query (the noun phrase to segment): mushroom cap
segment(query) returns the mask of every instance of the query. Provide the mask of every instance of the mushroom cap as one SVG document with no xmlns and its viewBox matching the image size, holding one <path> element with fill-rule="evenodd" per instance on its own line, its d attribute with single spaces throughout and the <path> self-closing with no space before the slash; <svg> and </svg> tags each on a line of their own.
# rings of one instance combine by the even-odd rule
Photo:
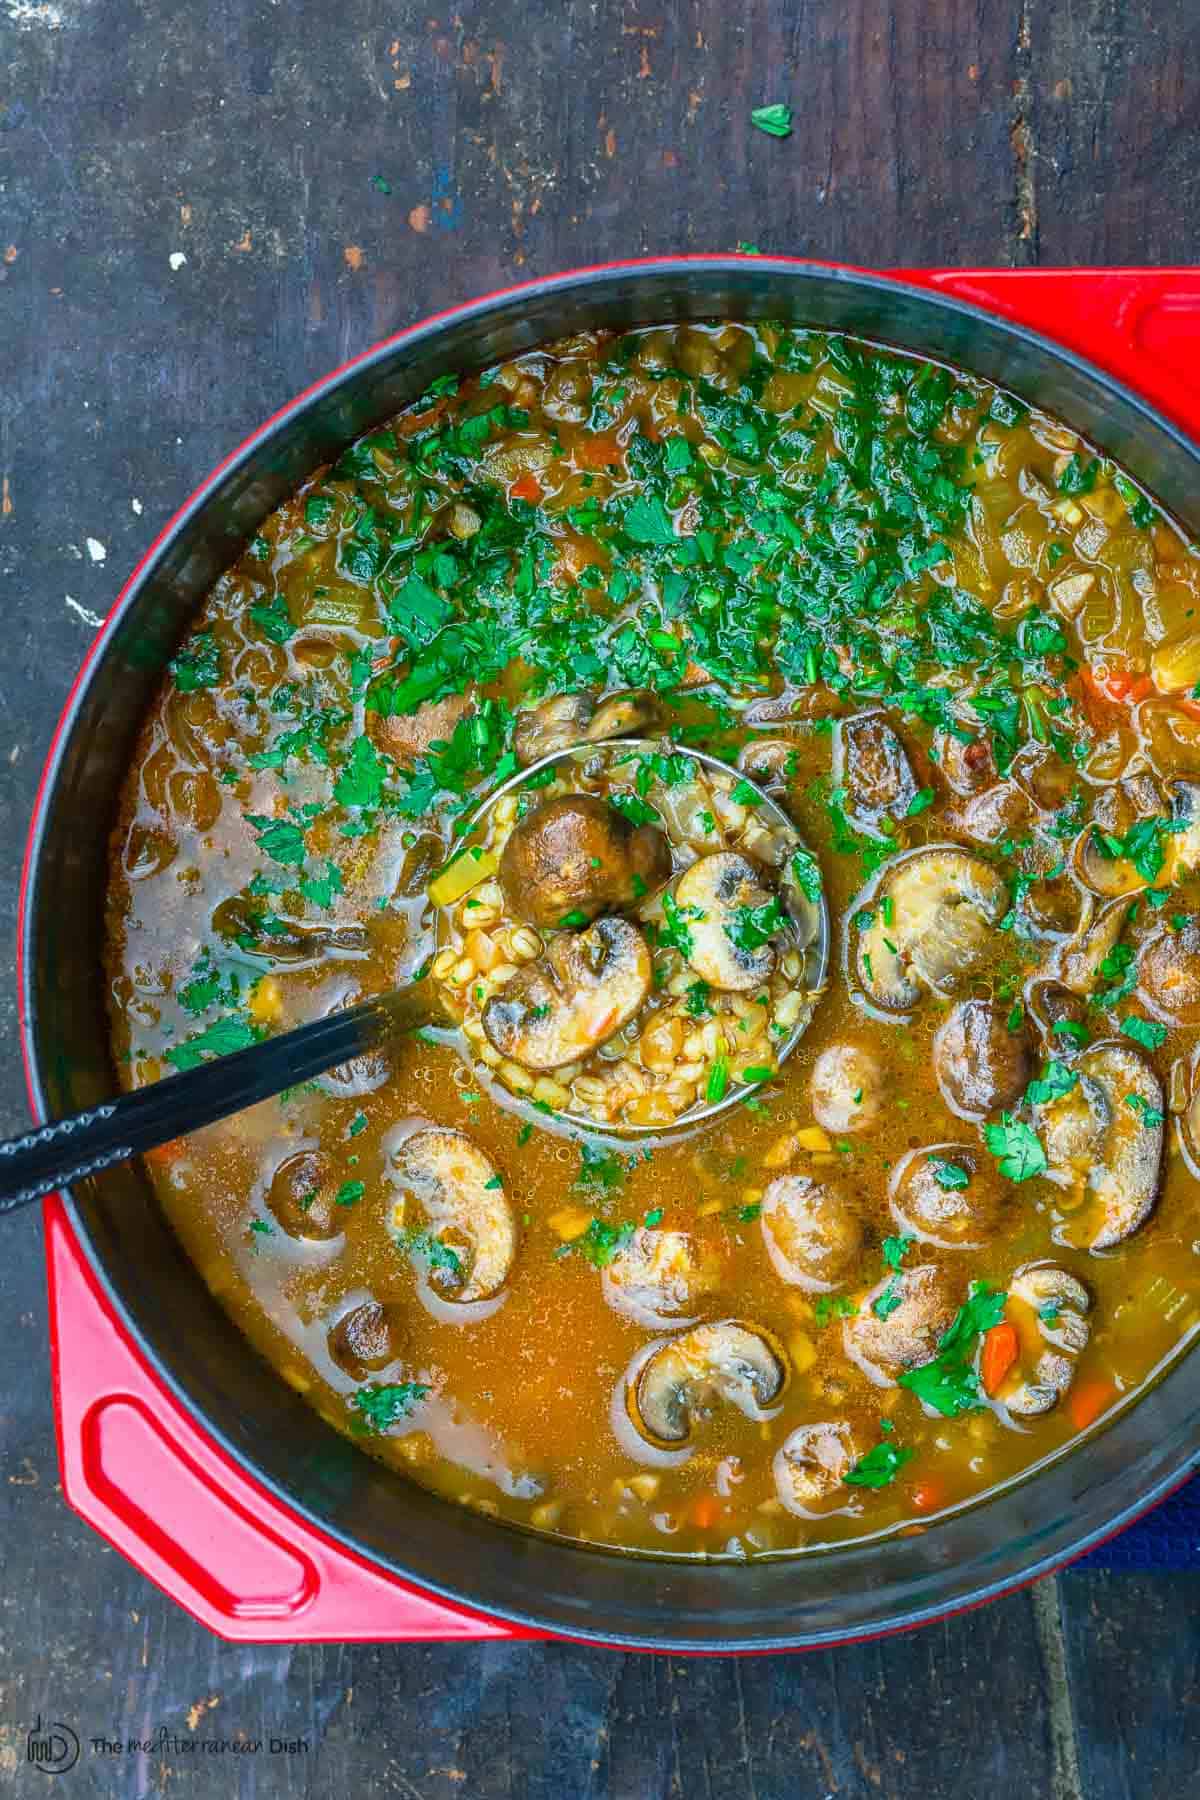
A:
<svg viewBox="0 0 1200 1800">
<path fill-rule="evenodd" d="M 845 1042 L 827 1046 L 815 1060 L 810 1083 L 810 1098 L 814 1117 L 825 1130 L 842 1135 L 869 1129 L 877 1123 L 883 1103 L 883 1073 L 881 1064 L 873 1052 L 861 1045 Z"/>
<path fill-rule="evenodd" d="M 715 1271 L 709 1262 L 698 1259 L 692 1239 L 686 1232 L 639 1227 L 603 1270 L 601 1280 L 604 1297 L 618 1312 L 649 1328 L 661 1328 L 669 1324 L 690 1324 L 692 1320 L 684 1316 L 693 1310 L 698 1299 L 715 1284 Z"/>
<path fill-rule="evenodd" d="M 330 1357 L 342 1371 L 356 1381 L 361 1381 L 396 1360 L 399 1353 L 399 1335 L 391 1311 L 374 1298 L 366 1298 L 343 1312 L 330 1328 L 327 1339 Z"/>
<path fill-rule="evenodd" d="M 910 1151 L 893 1169 L 889 1184 L 891 1211 L 902 1231 L 924 1242 L 946 1249 L 978 1249 L 995 1234 L 1004 1209 L 1006 1192 L 992 1162 L 973 1145 L 949 1142 Z"/>
<path fill-rule="evenodd" d="M 721 851 L 698 858 L 676 883 L 675 900 L 684 917 L 691 942 L 687 963 L 711 986 L 726 992 L 747 992 L 763 984 L 774 969 L 775 951 L 770 940 L 755 949 L 742 948 L 728 933 L 740 909 L 763 907 L 774 897 L 757 868 L 739 852 Z"/>
<path fill-rule="evenodd" d="M 606 914 L 580 932 L 564 932 L 552 940 L 542 957 L 525 967 L 485 1003 L 481 1016 L 484 1031 L 495 1049 L 530 1070 L 551 1070 L 581 1059 L 620 1030 L 644 1004 L 652 984 L 652 958 L 641 932 L 627 920 Z"/>
<path fill-rule="evenodd" d="M 760 1214 L 760 1227 L 766 1249 L 781 1280 L 812 1292 L 829 1292 L 854 1268 L 862 1250 L 863 1226 L 844 1189 L 835 1183 L 822 1183 L 805 1176 L 787 1175 L 775 1178 L 764 1191 Z"/>
<path fill-rule="evenodd" d="M 832 1513 L 858 1511 L 860 1504 L 844 1482 L 844 1476 L 857 1463 L 862 1454 L 849 1421 L 842 1420 L 807 1423 L 796 1428 L 782 1443 L 773 1460 L 773 1474 L 777 1496 L 788 1512 L 804 1518 L 818 1518 Z"/>
<path fill-rule="evenodd" d="M 1164 1138 L 1164 1093 L 1156 1074 L 1144 1058 L 1121 1039 L 1090 1045 L 1072 1065 L 1078 1079 L 1067 1093 L 1034 1109 L 1040 1135 L 1046 1152 L 1050 1179 L 1081 1196 L 1084 1204 L 1056 1229 L 1055 1236 L 1066 1245 L 1093 1250 L 1108 1249 L 1133 1234 L 1150 1215 L 1158 1195 Z"/>
<path fill-rule="evenodd" d="M 498 1292 L 507 1280 L 516 1252 L 515 1219 L 494 1164 L 465 1132 L 431 1127 L 408 1135 L 391 1155 L 391 1175 L 397 1187 L 412 1193 L 422 1206 L 430 1233 L 456 1253 L 464 1267 L 463 1279 L 452 1299 L 464 1303 L 488 1298 Z"/>
<path fill-rule="evenodd" d="M 931 1361 L 937 1354 L 940 1340 L 954 1320 L 958 1310 L 944 1275 L 935 1265 L 927 1264 L 905 1269 L 880 1281 L 863 1299 L 856 1315 L 843 1321 L 843 1341 L 846 1354 L 873 1381 L 882 1386 L 897 1386 L 900 1373 Z M 900 1301 L 881 1318 L 873 1309 L 890 1289 L 890 1299 Z"/>
<path fill-rule="evenodd" d="M 328 1241 L 341 1234 L 342 1225 L 335 1199 L 338 1184 L 332 1158 L 319 1148 L 300 1149 L 282 1159 L 275 1169 L 265 1195 L 265 1204 L 287 1236 L 301 1240 Z"/>
<path fill-rule="evenodd" d="M 511 912 L 542 929 L 589 922 L 604 910 L 625 905 L 660 888 L 670 877 L 672 866 L 670 847 L 664 833 L 651 823 L 635 826 L 603 797 L 589 794 L 566 794 L 546 799 L 515 825 L 500 856 L 499 877 Z"/>
<path fill-rule="evenodd" d="M 869 905 L 872 922 L 858 933 L 857 972 L 865 992 L 879 1007 L 892 1012 L 910 1012 L 924 991 L 952 997 L 965 978 L 977 969 L 995 943 L 995 930 L 1009 906 L 1008 888 L 997 870 L 977 856 L 953 846 L 937 846 L 915 852 L 889 870 Z M 891 898 L 890 910 L 882 903 Z"/>
<path fill-rule="evenodd" d="M 698 1418 L 707 1416 L 719 1401 L 730 1403 L 752 1419 L 761 1419 L 782 1393 L 787 1378 L 785 1360 L 766 1334 L 755 1326 L 730 1319 L 695 1326 L 664 1343 L 646 1359 L 625 1393 L 630 1417 L 637 1431 L 651 1443 L 672 1447 L 686 1443 Z"/>
<path fill-rule="evenodd" d="M 1119 898 L 1108 902 L 1090 918 L 1085 914 L 1081 929 L 1061 950 L 1058 972 L 1062 983 L 1073 992 L 1085 996 L 1090 995 L 1098 980 L 1100 964 L 1107 958 L 1121 936 L 1130 908 L 1130 901 L 1126 898 Z"/>
<path fill-rule="evenodd" d="M 965 1119 L 977 1119 L 1015 1104 L 1033 1074 L 1033 1049 L 1029 1031 L 1023 1020 L 1013 1030 L 1008 1027 L 1009 1008 L 981 999 L 972 999 L 955 1004 L 933 1039 L 933 1069 L 941 1095 L 952 1112 Z"/>
<path fill-rule="evenodd" d="M 857 829 L 876 837 L 885 835 L 882 828 L 883 819 L 903 820 L 920 787 L 905 747 L 881 710 L 871 710 L 840 721 L 835 728 L 833 752 L 833 784 L 845 793 L 844 807 L 848 818 Z"/>
<path fill-rule="evenodd" d="M 1175 1024 L 1193 1026 L 1200 1023 L 1200 929 L 1194 920 L 1190 920 L 1179 933 L 1164 931 L 1155 936 L 1142 952 L 1139 968 L 1139 987 L 1163 1018 Z"/>
<path fill-rule="evenodd" d="M 1009 1284 L 1009 1301 L 1021 1344 L 1021 1358 L 1017 1368 L 997 1396 L 1010 1413 L 1025 1417 L 1037 1416 L 1051 1409 L 1065 1395 L 1074 1376 L 1076 1361 L 1089 1342 L 1090 1328 L 1087 1318 L 1091 1303 L 1086 1287 L 1066 1271 L 1051 1263 L 1029 1263 L 1016 1271 Z M 1032 1360 L 1032 1373 L 1025 1373 L 1025 1365 Z"/>
</svg>

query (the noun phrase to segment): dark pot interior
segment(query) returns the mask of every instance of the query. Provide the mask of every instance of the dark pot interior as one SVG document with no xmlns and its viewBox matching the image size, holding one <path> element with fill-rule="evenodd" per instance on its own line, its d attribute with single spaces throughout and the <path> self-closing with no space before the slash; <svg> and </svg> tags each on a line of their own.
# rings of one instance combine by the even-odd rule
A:
<svg viewBox="0 0 1200 1800">
<path fill-rule="evenodd" d="M 151 1361 L 221 1443 L 276 1493 L 364 1556 L 441 1595 L 528 1626 L 621 1644 L 687 1649 L 775 1648 L 825 1642 L 902 1627 L 994 1594 L 1089 1546 L 1180 1481 L 1200 1453 L 1200 1413 L 1185 1369 L 1176 1367 L 1134 1407 L 1037 1475 L 917 1536 L 743 1566 L 628 1558 L 527 1535 L 441 1501 L 355 1452 L 258 1359 L 213 1301 L 163 1219 L 139 1165 L 84 1182 L 68 1200 L 77 1229 L 112 1301 Z M 703 258 L 666 261 L 552 279 L 466 307 L 387 343 L 315 389 L 251 440 L 192 500 L 126 590 L 63 722 L 34 824 L 23 932 L 23 1020 L 37 1108 L 47 1118 L 89 1107 L 115 1087 L 107 1040 L 101 942 L 108 828 L 139 720 L 196 604 L 261 520 L 317 465 L 420 393 L 435 375 L 499 359 L 574 330 L 694 317 L 776 317 L 875 337 L 970 368 L 1060 415 L 1121 461 L 1200 536 L 1200 457 L 1181 435 L 1114 382 L 1044 341 L 968 307 L 885 280 L 768 259 Z"/>
</svg>

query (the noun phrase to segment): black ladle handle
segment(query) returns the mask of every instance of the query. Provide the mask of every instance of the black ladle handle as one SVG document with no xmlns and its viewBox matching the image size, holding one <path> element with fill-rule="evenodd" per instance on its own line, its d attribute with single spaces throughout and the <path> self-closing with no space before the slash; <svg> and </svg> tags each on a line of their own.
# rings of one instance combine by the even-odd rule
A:
<svg viewBox="0 0 1200 1800">
<path fill-rule="evenodd" d="M 435 1022 L 440 1015 L 425 985 L 418 984 L 339 1012 L 111 1100 L 89 1110 L 42 1126 L 0 1145 L 0 1214 L 15 1211 L 44 1195 L 237 1112 L 314 1077 L 370 1049 L 392 1033 Z"/>
</svg>

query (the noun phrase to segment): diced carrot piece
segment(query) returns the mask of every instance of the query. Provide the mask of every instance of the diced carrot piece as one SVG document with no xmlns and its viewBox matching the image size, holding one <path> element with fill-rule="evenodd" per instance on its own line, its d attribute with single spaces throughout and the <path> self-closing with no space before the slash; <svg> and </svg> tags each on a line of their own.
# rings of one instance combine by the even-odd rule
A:
<svg viewBox="0 0 1200 1800">
<path fill-rule="evenodd" d="M 1016 1365 L 1019 1355 L 1019 1341 L 1015 1326 L 1007 1320 L 1001 1320 L 984 1334 L 980 1370 L 984 1392 L 993 1397 L 999 1390 L 1009 1372 Z"/>
<path fill-rule="evenodd" d="M 532 471 L 527 471 L 508 488 L 510 497 L 536 504 L 543 498 L 543 490 L 536 474 Z"/>
<path fill-rule="evenodd" d="M 718 1520 L 721 1505 L 714 1495 L 703 1495 L 694 1502 L 691 1511 L 693 1524 L 702 1529 L 711 1528 Z"/>
<path fill-rule="evenodd" d="M 168 1166 L 179 1158 L 184 1149 L 184 1139 L 180 1138 L 165 1143 L 148 1150 L 144 1154 L 147 1160 L 155 1162 Z"/>
<path fill-rule="evenodd" d="M 613 436 L 602 434 L 589 434 L 578 439 L 575 450 L 575 460 L 582 468 L 598 470 L 621 465 L 624 460 L 624 452 Z"/>
<path fill-rule="evenodd" d="M 946 1493 L 944 1483 L 936 1478 L 927 1477 L 913 1485 L 910 1490 L 910 1496 L 913 1507 L 917 1512 L 928 1513 L 940 1510 L 946 1505 Z"/>
<path fill-rule="evenodd" d="M 1096 1377 L 1073 1386 L 1068 1395 L 1067 1408 L 1072 1422 L 1077 1430 L 1084 1430 L 1106 1411 L 1118 1399 L 1118 1390 L 1110 1378 Z"/>
</svg>

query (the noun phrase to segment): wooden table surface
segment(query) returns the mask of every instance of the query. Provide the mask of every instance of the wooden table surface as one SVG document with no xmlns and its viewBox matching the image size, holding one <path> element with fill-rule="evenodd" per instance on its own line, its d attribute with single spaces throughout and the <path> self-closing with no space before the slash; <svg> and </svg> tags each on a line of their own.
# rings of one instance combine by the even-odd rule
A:
<svg viewBox="0 0 1200 1800">
<path fill-rule="evenodd" d="M 1196 0 L 511 0 L 343 1 L 0 0 L 0 595 L 6 648 L 0 659 L 0 840 L 7 850 L 0 1001 L 0 1132 L 24 1124 L 11 967 L 18 857 L 41 758 L 72 675 L 124 575 L 162 521 L 223 452 L 303 385 L 376 338 L 437 307 L 526 276 L 619 255 L 756 245 L 869 264 L 1082 264 L 1196 261 L 1200 198 Z M 301 1738 L 308 1749 L 235 1758 L 175 1750 L 80 1762 L 61 1785 L 79 1793 L 455 1797 L 798 1797 L 1165 1796 L 1194 1791 L 1200 1755 L 1200 1578 L 1075 1573 L 911 1637 L 810 1656 L 692 1662 L 557 1646 L 232 1648 L 209 1637 L 78 1522 L 61 1502 L 52 1434 L 39 1220 L 31 1213 L 2 1228 L 0 1333 L 10 1364 L 0 1400 L 0 1774 L 17 1794 L 45 1793 L 46 1777 L 25 1762 L 26 1733 L 39 1716 L 70 1721 L 81 1736 Z M 750 129 L 750 107 L 779 99 L 795 107 L 794 135 L 778 142 Z"/>
</svg>

